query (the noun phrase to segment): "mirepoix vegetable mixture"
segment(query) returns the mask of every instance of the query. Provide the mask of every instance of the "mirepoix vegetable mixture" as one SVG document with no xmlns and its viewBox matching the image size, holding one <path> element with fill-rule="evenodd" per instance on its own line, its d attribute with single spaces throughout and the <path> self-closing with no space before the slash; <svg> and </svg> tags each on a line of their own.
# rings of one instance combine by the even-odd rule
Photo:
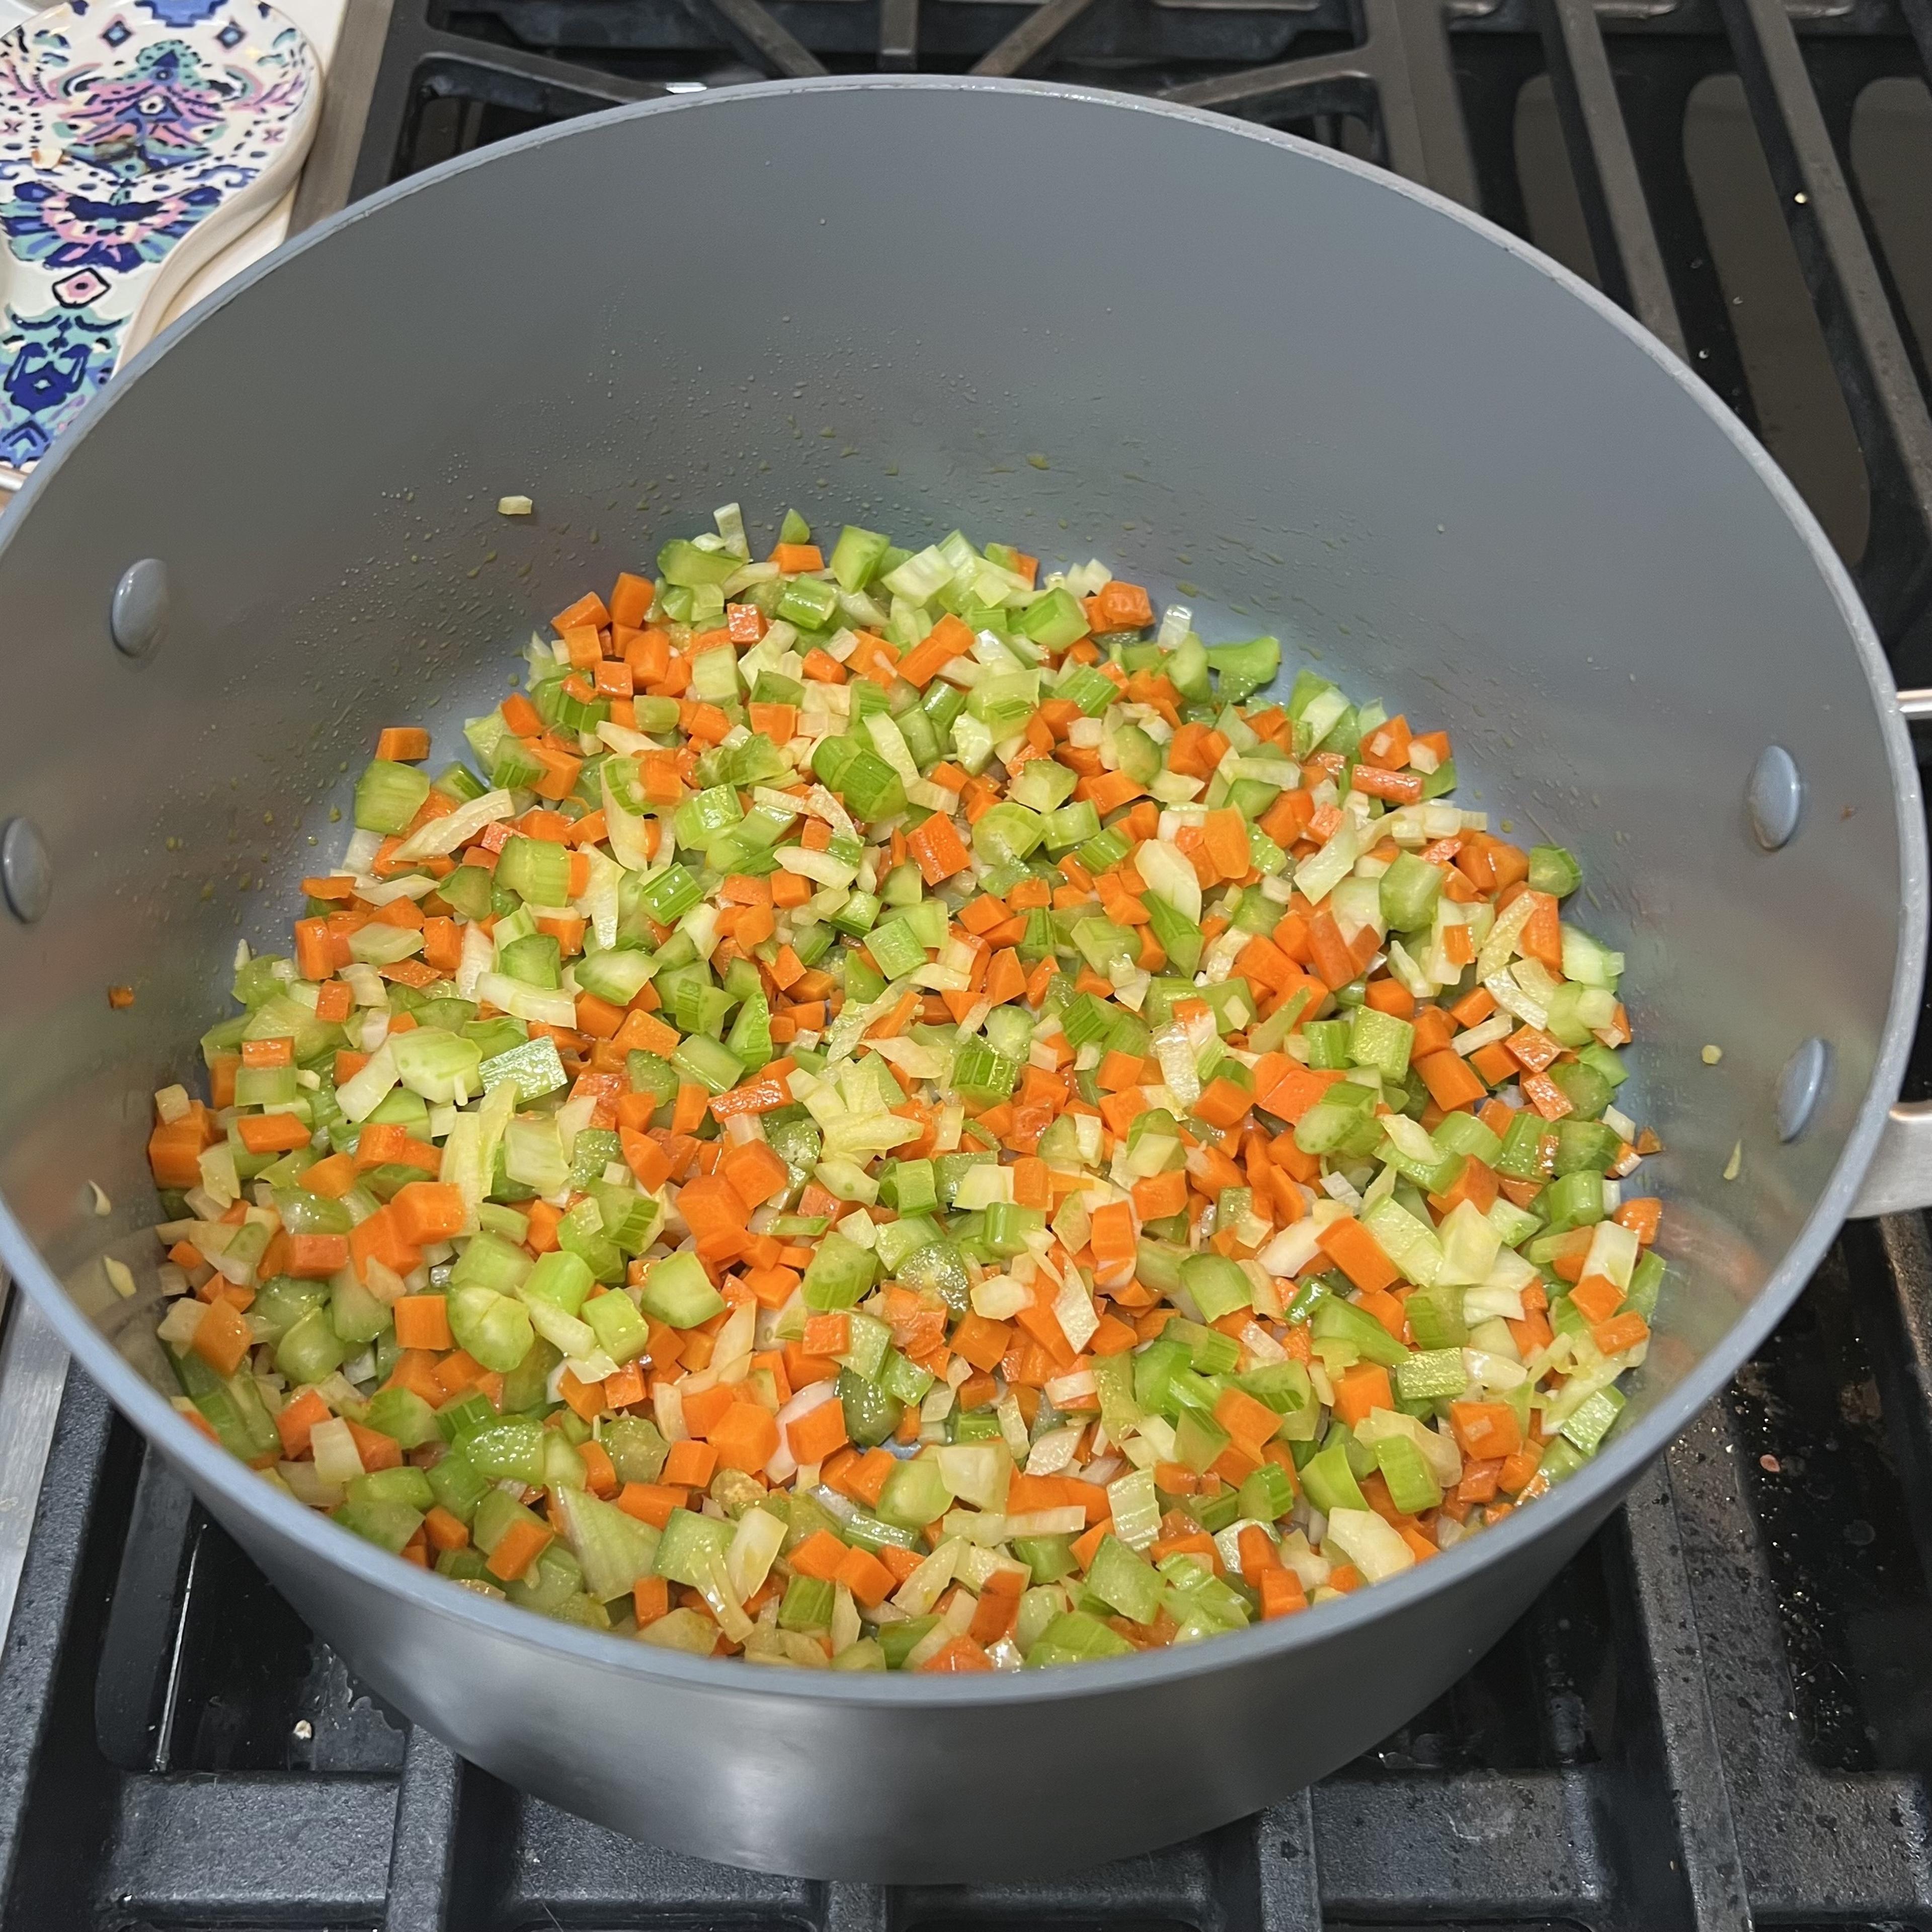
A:
<svg viewBox="0 0 1932 1932">
<path fill-rule="evenodd" d="M 1275 638 L 1212 645 L 1099 562 L 1040 579 L 1034 558 L 956 535 L 916 552 L 848 526 L 825 557 L 796 515 L 756 562 L 735 506 L 532 639 L 525 688 L 465 727 L 466 754 L 434 776 L 426 730 L 386 728 L 355 790 L 355 831 L 334 872 L 307 879 L 291 958 L 239 956 L 233 1016 L 203 1038 L 209 1098 L 162 1091 L 148 1151 L 164 1202 L 166 1343 L 191 1419 L 292 1495 L 400 1557 L 543 1613 L 683 1651 L 832 1670 L 984 1671 L 1119 1656 L 1290 1615 L 1431 1558 L 1578 1468 L 1614 1425 L 1659 1292 L 1658 1204 L 1621 1191 L 1652 1139 L 1619 1111 L 1622 959 L 1563 916 L 1580 869 L 1560 847 L 1522 848 L 1454 802 L 1451 745 L 1303 668 L 1279 700 Z"/>
</svg>

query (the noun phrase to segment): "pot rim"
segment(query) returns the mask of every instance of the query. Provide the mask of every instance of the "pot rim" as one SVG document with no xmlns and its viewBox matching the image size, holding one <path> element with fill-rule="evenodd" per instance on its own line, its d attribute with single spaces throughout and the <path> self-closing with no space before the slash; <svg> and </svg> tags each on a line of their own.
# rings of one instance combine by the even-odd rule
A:
<svg viewBox="0 0 1932 1932">
<path fill-rule="evenodd" d="M 0 1196 L 0 1256 L 69 1350 L 128 1418 L 202 1486 L 274 1537 L 417 1611 L 615 1674 L 729 1695 L 891 1709 L 1020 1705 L 1157 1689 L 1219 1668 L 1284 1658 L 1464 1584 L 1567 1521 L 1604 1510 L 1728 1383 L 1786 1312 L 1846 1216 L 1901 1080 L 1916 1022 L 1926 944 L 1927 844 L 1916 763 L 1886 658 L 1848 573 L 1797 490 L 1736 416 L 1659 340 L 1594 288 L 1514 235 L 1443 196 L 1339 151 L 1207 110 L 1094 88 L 1020 80 L 912 74 L 836 76 L 763 82 L 635 104 L 529 132 L 396 183 L 346 208 L 252 265 L 158 337 L 96 398 L 31 478 L 0 529 L 0 560 L 68 454 L 173 344 L 290 260 L 454 176 L 625 118 L 750 106 L 754 97 L 884 91 L 976 92 L 1026 96 L 1186 123 L 1281 149 L 1303 162 L 1336 170 L 1416 202 L 1544 274 L 1616 328 L 1725 435 L 1784 512 L 1837 602 L 1878 716 L 1894 796 L 1900 856 L 1900 922 L 1891 1000 L 1870 1083 L 1829 1178 L 1798 1237 L 1717 1346 L 1649 1412 L 1536 1505 L 1396 1577 L 1308 1611 L 1215 1640 L 1066 1670 L 954 1676 L 749 1670 L 738 1659 L 701 1659 L 542 1618 L 398 1561 L 271 1486 L 201 1435 L 140 1376 L 71 1300 Z"/>
</svg>

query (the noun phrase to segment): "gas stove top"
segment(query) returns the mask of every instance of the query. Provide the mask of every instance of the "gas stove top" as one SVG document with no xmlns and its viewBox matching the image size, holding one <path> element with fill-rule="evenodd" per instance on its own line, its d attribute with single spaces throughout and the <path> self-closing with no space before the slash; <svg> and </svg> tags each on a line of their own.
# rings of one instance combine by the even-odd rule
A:
<svg viewBox="0 0 1932 1932">
<path fill-rule="evenodd" d="M 1932 1237 L 1916 1216 L 1848 1228 L 1778 1335 L 1499 1646 L 1429 1712 L 1310 1792 L 1198 1840 L 1050 1883 L 920 1889 L 814 1884 L 728 1870 L 614 1838 L 468 1768 L 357 1684 L 63 1358 L 30 1309 L 15 1298 L 0 1363 L 0 1928 L 385 1928 L 385 1932 L 717 1928 L 734 1932 L 1292 1932 L 1445 1925 L 1507 1932 L 1932 1927 Z M 1349 148 L 1466 202 L 1555 254 L 1642 318 L 1748 422 L 1798 484 L 1856 576 L 1904 684 L 1932 683 L 1932 440 L 1922 344 L 1932 342 L 1932 0 L 351 0 L 322 130 L 297 202 L 296 226 L 454 154 L 612 104 L 788 74 L 914 70 L 1026 75 L 1189 100 Z M 1924 1028 L 1907 1094 L 1932 1095 L 1932 1027 Z"/>
</svg>

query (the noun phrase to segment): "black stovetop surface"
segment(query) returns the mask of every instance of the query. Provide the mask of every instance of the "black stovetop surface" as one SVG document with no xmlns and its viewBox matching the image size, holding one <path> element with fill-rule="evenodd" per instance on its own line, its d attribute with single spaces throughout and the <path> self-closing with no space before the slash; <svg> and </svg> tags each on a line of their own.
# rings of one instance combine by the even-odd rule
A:
<svg viewBox="0 0 1932 1932">
<path fill-rule="evenodd" d="M 717 1928 L 734 1932 L 1294 1932 L 1431 1925 L 1533 1932 L 1932 1925 L 1932 1238 L 1914 1216 L 1848 1228 L 1774 1338 L 1500 1644 L 1436 1706 L 1310 1792 L 1199 1840 L 1047 1884 L 914 1889 L 814 1884 L 727 1870 L 622 1840 L 515 1793 L 452 1755 L 359 1687 L 78 1376 L 70 1378 L 0 1673 L 0 1928 L 385 1928 L 385 1932 Z M 1174 95 L 1350 147 L 1468 203 L 1552 251 L 1645 319 L 1764 437 L 1852 566 L 1904 683 L 1932 683 L 1932 623 L 1924 618 L 1932 485 L 1922 340 L 1932 341 L 1932 0 L 351 0 L 349 31 L 369 60 L 340 59 L 300 218 L 460 152 L 611 102 L 792 72 L 978 68 Z M 1932 1093 L 1932 1028 L 1924 1028 L 1908 1093 Z"/>
</svg>

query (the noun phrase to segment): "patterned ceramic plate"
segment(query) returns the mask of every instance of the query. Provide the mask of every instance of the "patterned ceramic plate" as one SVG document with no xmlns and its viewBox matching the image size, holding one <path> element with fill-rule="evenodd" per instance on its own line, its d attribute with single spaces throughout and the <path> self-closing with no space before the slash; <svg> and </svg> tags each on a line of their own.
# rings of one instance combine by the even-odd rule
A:
<svg viewBox="0 0 1932 1932">
<path fill-rule="evenodd" d="M 292 186 L 312 136 L 320 100 L 320 71 L 312 46 L 298 29 L 265 0 L 70 0 L 0 37 L 0 489 L 15 488 L 95 390 L 153 334 L 172 297 L 202 264 Z"/>
</svg>

